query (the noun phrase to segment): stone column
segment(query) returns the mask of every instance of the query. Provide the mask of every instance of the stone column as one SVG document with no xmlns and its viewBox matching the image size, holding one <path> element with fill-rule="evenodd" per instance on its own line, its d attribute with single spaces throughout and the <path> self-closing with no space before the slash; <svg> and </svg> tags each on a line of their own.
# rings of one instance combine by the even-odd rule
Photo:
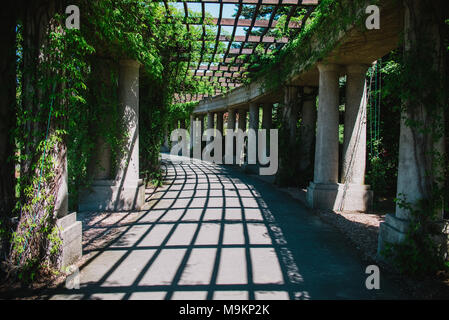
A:
<svg viewBox="0 0 449 320">
<path fill-rule="evenodd" d="M 305 184 L 309 182 L 313 177 L 313 154 L 315 141 L 317 116 L 316 99 L 316 93 L 314 93 L 314 89 L 310 87 L 304 87 L 303 103 L 301 112 L 302 118 L 300 129 L 300 157 L 299 168 L 304 178 L 302 182 Z"/>
<path fill-rule="evenodd" d="M 223 136 L 224 132 L 223 134 L 223 114 L 224 116 L 223 112 L 219 112 L 217 113 L 216 130 L 219 131 L 222 136 Z"/>
<path fill-rule="evenodd" d="M 238 113 L 239 117 L 238 122 L 238 129 L 240 129 L 245 132 L 246 130 L 246 117 L 247 111 L 244 109 L 239 109 Z"/>
<path fill-rule="evenodd" d="M 317 131 L 315 151 L 314 176 L 314 181 L 310 184 L 307 194 L 307 204 L 313 208 L 334 209 L 336 206 L 338 190 L 339 149 L 339 112 L 338 108 L 339 104 L 339 66 L 334 64 L 319 64 L 319 102 L 317 120 Z"/>
<path fill-rule="evenodd" d="M 128 210 L 139 209 L 143 205 L 144 197 L 144 189 L 142 182 L 139 178 L 139 73 L 140 63 L 133 60 L 120 60 L 119 81 L 119 92 L 118 96 L 123 119 L 127 132 L 128 140 L 125 146 L 125 151 L 121 158 L 121 164 L 116 179 L 116 185 L 120 188 L 116 197 L 114 205 L 116 210 Z"/>
<path fill-rule="evenodd" d="M 372 191 L 369 190 L 369 186 L 364 185 L 366 162 L 366 123 L 367 101 L 367 90 L 365 77 L 368 66 L 362 65 L 351 65 L 346 68 L 347 74 L 346 95 L 343 150 L 342 159 L 342 170 L 341 181 L 344 185 L 345 196 L 342 209 L 346 210 L 363 211 L 368 211 L 372 204 Z"/>
<path fill-rule="evenodd" d="M 204 120 L 205 116 L 204 114 L 200 114 L 202 115 L 198 115 L 198 120 L 200 123 L 199 122 L 200 127 L 199 129 L 201 133 L 201 138 L 204 133 L 205 128 L 204 124 Z"/>
<path fill-rule="evenodd" d="M 123 152 L 120 156 L 119 167 L 114 180 L 97 180 L 91 187 L 92 192 L 82 195 L 82 201 L 80 204 L 80 210 L 93 211 L 116 211 L 139 210 L 144 202 L 144 186 L 141 179 L 139 179 L 139 81 L 139 69 L 140 65 L 137 61 L 131 60 L 121 60 L 119 72 L 118 95 L 120 110 L 124 127 L 128 138 L 123 147 Z"/>
<path fill-rule="evenodd" d="M 364 184 L 366 160 L 366 116 L 367 98 L 365 77 L 368 66 L 356 65 L 347 66 L 346 97 L 344 127 L 344 136 L 342 164 L 342 173 L 341 182 L 344 183 Z"/>
<path fill-rule="evenodd" d="M 194 140 L 195 124 L 195 117 L 192 113 L 190 116 L 190 130 L 189 134 L 190 144 L 190 153 L 192 156 Z"/>
<path fill-rule="evenodd" d="M 257 133 L 257 131 L 259 127 L 259 107 L 256 103 L 252 102 L 249 106 L 249 128 L 255 130 Z"/>
<path fill-rule="evenodd" d="M 214 119 L 215 113 L 211 112 L 208 112 L 207 115 L 207 129 L 214 129 Z"/>
<path fill-rule="evenodd" d="M 228 117 L 227 126 L 227 130 L 235 130 L 236 119 L 236 115 L 235 110 L 231 109 L 228 109 Z"/>
<path fill-rule="evenodd" d="M 268 130 L 270 130 L 272 127 L 272 104 L 270 103 L 264 103 L 263 106 L 262 124 L 262 128 Z"/>
<path fill-rule="evenodd" d="M 299 111 L 298 92 L 298 87 L 291 86 L 287 86 L 284 90 L 284 112 L 283 116 L 284 120 L 283 121 L 287 124 L 289 131 L 289 142 L 290 146 L 294 146 L 296 142 L 296 138 L 297 124 L 299 115 Z"/>
<path fill-rule="evenodd" d="M 169 134 L 170 136 L 169 127 L 167 123 L 165 126 L 164 132 L 165 132 L 164 142 L 163 145 L 161 149 L 164 152 L 169 152 L 170 148 L 170 144 L 169 141 L 170 139 Z"/>
<path fill-rule="evenodd" d="M 441 183 L 445 178 L 440 176 L 444 172 L 442 166 L 447 166 L 447 162 L 435 161 L 435 157 L 445 157 L 444 136 L 437 139 L 433 135 L 439 131 L 444 124 L 444 102 L 438 102 L 437 98 L 432 106 L 426 105 L 425 101 L 429 98 L 429 94 L 435 95 L 436 92 L 444 92 L 444 82 L 439 79 L 432 86 L 438 86 L 437 91 L 431 93 L 424 88 L 414 93 L 414 97 L 406 96 L 402 102 L 403 108 L 401 115 L 397 188 L 397 198 L 407 203 L 407 207 L 401 206 L 397 202 L 395 214 L 387 214 L 384 222 L 380 224 L 378 250 L 378 254 L 383 255 L 382 251 L 386 243 L 400 243 L 406 240 L 412 217 L 410 209 L 415 210 L 417 215 L 430 213 L 422 211 L 427 210 L 419 206 L 420 202 L 439 201 L 432 204 L 438 205 L 440 200 L 432 199 L 435 188 L 442 187 Z M 417 65 L 418 72 L 426 72 L 433 73 L 443 76 L 446 71 L 445 61 L 447 52 L 447 48 L 441 35 L 439 23 L 434 11 L 426 9 L 427 2 L 414 0 L 412 1 L 404 1 L 404 51 L 406 55 L 411 54 L 422 61 L 424 65 Z M 443 220 L 443 210 L 438 210 L 437 222 L 432 226 L 427 225 L 435 234 L 429 235 L 441 249 L 447 252 L 439 252 L 447 257 L 448 253 L 448 235 L 444 233 L 443 229 L 449 230 L 448 222 Z M 431 46 L 432 50 L 416 50 L 423 47 L 423 38 Z M 417 121 L 419 127 L 407 125 L 408 120 Z M 432 107 L 432 113 L 429 112 L 428 107 Z"/>
</svg>

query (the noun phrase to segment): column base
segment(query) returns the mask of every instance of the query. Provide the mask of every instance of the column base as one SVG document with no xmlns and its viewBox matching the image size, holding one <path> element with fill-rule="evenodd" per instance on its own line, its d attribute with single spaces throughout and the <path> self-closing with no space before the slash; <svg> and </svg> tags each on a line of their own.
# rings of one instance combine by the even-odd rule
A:
<svg viewBox="0 0 449 320">
<path fill-rule="evenodd" d="M 406 238 L 407 232 L 410 226 L 410 222 L 409 220 L 397 218 L 394 214 L 386 214 L 385 221 L 380 224 L 378 242 L 378 247 L 377 254 L 379 258 L 385 260 L 383 252 L 386 247 L 386 244 L 397 244 L 403 242 Z M 449 220 L 443 220 L 435 222 L 434 227 L 437 234 L 431 238 L 437 245 L 439 251 L 443 259 L 447 261 L 449 258 Z"/>
<path fill-rule="evenodd" d="M 141 179 L 133 183 L 128 183 L 122 186 L 117 186 L 114 180 L 95 180 L 90 189 L 81 193 L 80 197 L 79 206 L 79 211 L 121 211 L 140 210 L 145 202 L 145 187 Z"/>
<path fill-rule="evenodd" d="M 370 210 L 372 206 L 373 196 L 373 192 L 368 185 L 342 184 L 335 183 L 329 184 L 315 184 L 312 181 L 307 189 L 307 203 L 311 208 L 322 209 L 327 209 L 337 211 L 353 211 L 366 212 Z"/>
<path fill-rule="evenodd" d="M 66 267 L 77 262 L 81 258 L 82 254 L 82 224 L 79 220 L 77 222 L 76 213 L 74 212 L 62 218 L 58 219 L 56 223 L 58 228 L 60 229 L 60 235 L 62 242 L 62 249 L 60 258 L 59 262 L 59 266 L 61 269 Z"/>
<path fill-rule="evenodd" d="M 377 253 L 380 258 L 387 243 L 395 244 L 400 243 L 404 241 L 406 237 L 406 233 L 409 227 L 410 223 L 408 220 L 402 219 L 397 218 L 394 214 L 387 214 L 385 217 L 385 221 L 381 223 L 379 228 L 378 247 Z"/>
</svg>

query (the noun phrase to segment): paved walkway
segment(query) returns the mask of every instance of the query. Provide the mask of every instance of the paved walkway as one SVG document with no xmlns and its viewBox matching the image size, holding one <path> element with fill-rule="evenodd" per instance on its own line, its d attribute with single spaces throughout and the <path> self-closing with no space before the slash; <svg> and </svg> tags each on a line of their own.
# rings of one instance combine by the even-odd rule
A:
<svg viewBox="0 0 449 320">
<path fill-rule="evenodd" d="M 369 290 L 365 289 L 366 265 L 360 259 L 356 251 L 339 232 L 312 214 L 297 201 L 278 191 L 268 184 L 227 167 L 218 166 L 199 161 L 191 162 L 188 158 L 177 157 L 180 163 L 169 162 L 167 155 L 162 155 L 167 169 L 166 185 L 147 197 L 148 210 L 132 213 L 114 213 L 122 218 L 110 225 L 106 224 L 109 214 L 103 214 L 92 220 L 85 227 L 84 253 L 93 256 L 80 272 L 81 285 L 79 290 L 62 289 L 51 299 L 330 299 L 400 298 L 398 291 L 385 279 L 381 276 L 381 290 Z M 101 235 L 92 237 L 88 234 L 93 231 Z"/>
</svg>

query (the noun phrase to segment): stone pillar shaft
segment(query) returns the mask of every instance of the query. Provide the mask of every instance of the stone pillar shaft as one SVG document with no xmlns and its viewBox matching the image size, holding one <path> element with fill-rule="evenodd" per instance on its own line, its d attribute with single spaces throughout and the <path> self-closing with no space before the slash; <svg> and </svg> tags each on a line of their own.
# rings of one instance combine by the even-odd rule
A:
<svg viewBox="0 0 449 320">
<path fill-rule="evenodd" d="M 238 122 L 238 129 L 241 129 L 242 131 L 246 131 L 246 117 L 247 111 L 244 109 L 240 109 L 238 112 L 239 117 Z"/>
<path fill-rule="evenodd" d="M 198 117 L 200 128 L 197 129 L 200 130 L 201 134 L 201 138 L 203 136 L 205 127 L 204 124 L 204 120 L 205 116 L 202 114 L 200 115 L 198 115 Z"/>
<path fill-rule="evenodd" d="M 259 126 L 259 108 L 257 104 L 253 102 L 254 103 L 250 103 L 249 108 L 249 128 L 254 130 L 258 130 Z"/>
<path fill-rule="evenodd" d="M 192 113 L 190 116 L 190 130 L 189 134 L 190 140 L 190 149 L 193 150 L 194 137 L 195 125 L 195 117 Z"/>
<path fill-rule="evenodd" d="M 284 115 L 283 113 L 284 122 L 287 124 L 289 132 L 289 142 L 291 146 L 294 146 L 296 141 L 296 128 L 299 114 L 298 113 L 299 109 L 298 94 L 298 88 L 293 86 L 288 86 L 284 88 Z"/>
<path fill-rule="evenodd" d="M 344 138 L 343 151 L 342 178 L 340 182 L 363 185 L 365 177 L 366 157 L 366 123 L 367 101 L 366 81 L 365 77 L 368 66 L 358 65 L 347 66 L 346 100 L 345 109 Z"/>
<path fill-rule="evenodd" d="M 300 129 L 301 144 L 300 145 L 300 171 L 309 170 L 313 165 L 313 156 L 312 152 L 314 147 L 316 130 L 317 113 L 316 104 L 316 94 L 313 94 L 313 89 L 305 86 L 304 91 L 304 99 L 302 109 L 302 119 Z"/>
<path fill-rule="evenodd" d="M 139 179 L 139 127 L 138 123 L 139 117 L 139 69 L 140 65 L 138 62 L 131 60 L 123 60 L 120 62 L 119 81 L 119 87 L 118 94 L 121 111 L 125 127 L 127 131 L 128 140 L 125 146 L 125 155 L 122 159 L 119 171 L 116 178 L 117 181 L 124 180 L 125 183 L 137 183 Z"/>
<path fill-rule="evenodd" d="M 207 115 L 207 129 L 214 129 L 214 119 L 215 113 L 211 112 L 208 112 Z"/>
<path fill-rule="evenodd" d="M 227 130 L 235 130 L 236 118 L 236 114 L 234 109 L 228 109 L 228 115 L 227 126 Z"/>
<path fill-rule="evenodd" d="M 270 103 L 267 103 L 263 104 L 262 126 L 262 128 L 268 130 L 272 128 L 272 104 Z"/>
<path fill-rule="evenodd" d="M 337 65 L 332 64 L 324 65 L 319 63 L 318 68 L 320 73 L 319 84 L 319 103 L 317 121 L 317 131 L 315 155 L 314 178 L 314 183 L 338 183 L 339 155 L 338 149 L 339 147 L 338 135 L 339 137 L 339 70 Z"/>
<path fill-rule="evenodd" d="M 219 131 L 223 136 L 223 112 L 219 112 L 217 113 L 216 130 Z"/>
<path fill-rule="evenodd" d="M 80 200 L 79 207 L 81 211 L 116 211 L 139 210 L 144 202 L 145 188 L 142 182 L 139 178 L 139 69 L 140 65 L 137 61 L 129 60 L 121 60 L 120 63 L 118 89 L 119 108 L 122 116 L 122 120 L 127 139 L 123 146 L 122 153 L 120 156 L 118 169 L 113 180 L 95 180 L 89 190 L 80 195 Z"/>
</svg>

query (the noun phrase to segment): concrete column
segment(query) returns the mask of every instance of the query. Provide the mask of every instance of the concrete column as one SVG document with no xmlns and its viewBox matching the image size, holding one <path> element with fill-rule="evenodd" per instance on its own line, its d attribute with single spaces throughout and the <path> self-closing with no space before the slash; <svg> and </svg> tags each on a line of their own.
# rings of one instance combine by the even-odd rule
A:
<svg viewBox="0 0 449 320">
<path fill-rule="evenodd" d="M 88 169 L 88 175 L 94 179 L 92 180 L 104 180 L 112 178 L 111 166 L 112 162 L 111 155 L 112 157 L 111 147 L 95 127 L 92 135 L 96 136 L 95 141 L 95 147 L 92 151 L 92 155 Z M 114 88 L 113 81 L 111 78 L 111 74 L 110 65 L 104 60 L 100 60 L 95 67 L 100 78 L 100 83 L 103 84 L 106 90 Z M 110 124 L 112 121 L 111 114 L 103 114 L 98 125 L 99 126 L 106 124 Z"/>
<path fill-rule="evenodd" d="M 81 195 L 80 210 L 85 211 L 110 211 L 139 210 L 144 202 L 144 186 L 141 179 L 139 179 L 139 80 L 139 69 L 140 65 L 137 61 L 131 60 L 121 60 L 119 71 L 118 95 L 120 110 L 124 127 L 126 131 L 127 140 L 123 146 L 123 152 L 120 156 L 119 163 L 119 167 L 114 180 L 97 180 L 93 184 L 90 191 Z"/>
<path fill-rule="evenodd" d="M 300 103 L 298 100 L 298 87 L 290 86 L 284 87 L 284 98 L 283 105 L 284 103 L 283 114 L 284 122 L 287 124 L 289 132 L 289 143 L 292 147 L 295 145 L 296 141 L 297 124 L 299 115 L 299 107 Z"/>
<path fill-rule="evenodd" d="M 272 128 L 272 107 L 273 107 L 271 103 L 264 103 L 263 106 L 262 124 L 262 128 L 268 130 Z"/>
<path fill-rule="evenodd" d="M 223 112 L 219 112 L 217 113 L 216 130 L 219 131 L 222 135 L 222 137 L 224 133 L 223 132 L 223 114 L 224 116 Z"/>
<path fill-rule="evenodd" d="M 239 117 L 238 122 L 238 129 L 240 129 L 245 132 L 246 130 L 246 125 L 247 127 L 246 121 L 246 117 L 247 111 L 244 109 L 240 109 L 238 112 Z"/>
<path fill-rule="evenodd" d="M 342 171 L 341 182 L 362 185 L 364 185 L 366 161 L 366 121 L 367 101 L 366 82 L 365 77 L 368 66 L 362 65 L 351 65 L 347 67 L 346 100 L 345 108 L 344 137 L 342 162 Z"/>
<path fill-rule="evenodd" d="M 235 110 L 231 109 L 228 109 L 228 117 L 227 126 L 227 130 L 235 130 L 236 119 L 236 115 Z"/>
<path fill-rule="evenodd" d="M 204 114 L 198 115 L 198 120 L 200 123 L 199 122 L 200 128 L 197 129 L 199 129 L 201 133 L 201 138 L 203 135 L 205 130 L 204 121 L 205 115 Z"/>
<path fill-rule="evenodd" d="M 54 209 L 58 218 L 62 218 L 68 214 L 68 182 L 67 159 L 67 149 L 68 148 L 64 147 L 64 151 L 62 161 L 58 163 L 58 167 L 62 168 L 61 182 L 58 191 L 55 204 Z"/>
<path fill-rule="evenodd" d="M 435 161 L 431 153 L 436 151 L 439 158 L 444 159 L 446 151 L 443 137 L 436 139 L 432 135 L 444 124 L 444 104 L 438 104 L 432 105 L 432 115 L 428 111 L 424 102 L 429 92 L 424 89 L 415 93 L 418 97 L 407 97 L 402 101 L 403 107 L 400 128 L 397 188 L 397 198 L 404 200 L 413 209 L 417 210 L 417 214 L 427 214 L 418 204 L 422 201 L 440 201 L 432 198 L 432 191 L 437 187 L 443 187 L 439 184 L 445 179 L 440 176 L 444 171 L 440 171 L 442 165 L 447 166 L 446 162 Z M 434 45 L 433 50 L 426 51 L 425 58 L 432 63 L 429 71 L 443 76 L 444 72 L 443 51 L 447 50 L 443 44 L 437 18 L 433 19 L 434 12 L 426 10 L 426 2 L 415 0 L 413 1 L 404 1 L 404 52 L 415 54 L 422 43 L 419 35 L 426 35 L 427 40 Z M 410 208 L 402 207 L 398 203 L 394 214 L 387 214 L 384 222 L 380 224 L 378 250 L 378 254 L 382 255 L 386 243 L 400 243 L 406 240 L 412 218 Z M 440 252 L 443 258 L 448 255 L 448 236 L 449 224 L 443 220 L 443 210 L 439 210 L 436 223 L 432 226 L 434 234 L 429 235 L 444 252 Z M 417 121 L 418 127 L 410 126 L 405 123 L 410 120 Z M 443 88 L 443 82 L 438 83 Z M 446 234 L 443 233 L 446 227 Z M 437 119 L 437 114 L 441 120 Z"/>
<path fill-rule="evenodd" d="M 317 120 L 317 131 L 315 151 L 314 176 L 314 181 L 310 184 L 307 194 L 307 203 L 313 208 L 333 209 L 336 207 L 338 187 L 339 152 L 338 154 L 339 143 L 338 139 L 339 133 L 339 66 L 334 64 L 319 64 L 319 102 Z"/>
<path fill-rule="evenodd" d="M 163 145 L 161 149 L 164 152 L 169 152 L 170 148 L 169 145 L 169 138 L 170 140 L 169 134 L 170 136 L 169 127 L 167 123 L 165 126 L 164 132 L 165 132 L 164 142 Z"/>
<path fill-rule="evenodd" d="M 304 93 L 302 109 L 301 115 L 302 115 L 300 130 L 300 138 L 301 143 L 299 147 L 300 149 L 300 161 L 299 165 L 300 171 L 304 174 L 306 179 L 312 179 L 313 177 L 309 175 L 309 171 L 313 173 L 313 151 L 315 142 L 316 128 L 317 115 L 316 100 L 316 94 L 314 94 L 314 89 L 309 87 L 304 87 Z"/>
<path fill-rule="evenodd" d="M 194 141 L 195 123 L 195 117 L 192 113 L 190 116 L 190 129 L 189 133 L 190 141 L 190 149 L 192 153 Z"/>
<path fill-rule="evenodd" d="M 256 103 L 252 102 L 249 106 L 249 128 L 257 131 L 259 128 L 259 107 Z"/>
<path fill-rule="evenodd" d="M 124 124 L 128 135 L 128 140 L 125 146 L 125 160 L 122 156 L 122 160 L 119 172 L 116 178 L 117 181 L 122 181 L 126 184 L 136 184 L 139 179 L 139 127 L 138 123 L 139 119 L 139 69 L 140 65 L 137 61 L 129 60 L 120 60 L 119 81 L 119 102 Z"/>
<path fill-rule="evenodd" d="M 96 140 L 96 146 L 94 152 L 92 156 L 91 169 L 91 173 L 94 180 L 103 180 L 111 178 L 111 149 L 109 144 L 105 141 L 103 137 L 98 136 Z"/>
<path fill-rule="evenodd" d="M 211 112 L 208 112 L 207 115 L 207 129 L 214 129 L 214 119 L 215 113 Z"/>
<path fill-rule="evenodd" d="M 338 183 L 339 153 L 338 154 L 339 143 L 338 139 L 339 133 L 339 67 L 334 64 L 319 64 L 318 67 L 320 73 L 319 86 L 319 102 L 317 120 L 317 133 L 315 157 L 314 183 Z"/>
</svg>

